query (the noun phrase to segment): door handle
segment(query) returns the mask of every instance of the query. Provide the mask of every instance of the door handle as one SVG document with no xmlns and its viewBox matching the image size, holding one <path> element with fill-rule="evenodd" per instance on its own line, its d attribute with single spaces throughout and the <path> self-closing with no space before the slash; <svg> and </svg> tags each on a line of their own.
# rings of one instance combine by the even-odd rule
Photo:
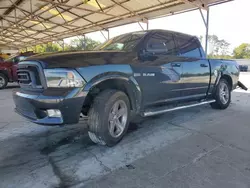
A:
<svg viewBox="0 0 250 188">
<path fill-rule="evenodd" d="M 201 67 L 208 67 L 208 65 L 206 64 L 200 64 Z"/>
<path fill-rule="evenodd" d="M 171 63 L 171 66 L 174 67 L 180 67 L 182 65 L 179 63 Z"/>
</svg>

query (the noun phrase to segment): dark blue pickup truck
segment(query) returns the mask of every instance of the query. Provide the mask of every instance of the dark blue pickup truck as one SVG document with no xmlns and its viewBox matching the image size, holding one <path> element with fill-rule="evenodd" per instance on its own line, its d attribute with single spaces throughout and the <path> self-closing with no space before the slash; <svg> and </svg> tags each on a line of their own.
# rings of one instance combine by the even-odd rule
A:
<svg viewBox="0 0 250 188">
<path fill-rule="evenodd" d="M 103 145 L 112 146 L 119 142 L 127 131 L 129 123 L 136 116 L 151 116 L 171 111 L 210 103 L 213 108 L 224 109 L 229 106 L 231 99 L 231 91 L 238 86 L 242 88 L 247 89 L 239 80 L 239 66 L 235 61 L 206 59 L 204 52 L 197 37 L 175 32 L 163 30 L 151 30 L 128 33 L 109 40 L 92 51 L 68 52 L 49 54 L 44 54 L 33 56 L 18 64 L 18 78 L 21 88 L 12 92 L 16 107 L 16 112 L 38 124 L 53 125 L 77 124 L 81 115 L 88 116 L 88 132 L 92 141 Z"/>
</svg>

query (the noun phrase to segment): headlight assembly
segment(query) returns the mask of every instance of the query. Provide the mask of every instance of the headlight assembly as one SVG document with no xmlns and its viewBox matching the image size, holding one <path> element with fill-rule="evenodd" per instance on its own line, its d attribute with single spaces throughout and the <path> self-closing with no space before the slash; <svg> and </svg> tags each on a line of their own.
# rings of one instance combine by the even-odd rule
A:
<svg viewBox="0 0 250 188">
<path fill-rule="evenodd" d="M 52 88 L 62 88 L 77 87 L 79 88 L 84 86 L 85 84 L 85 82 L 78 72 L 72 69 L 65 69 L 59 68 L 57 69 L 44 69 L 45 78 L 46 78 L 47 87 Z"/>
</svg>

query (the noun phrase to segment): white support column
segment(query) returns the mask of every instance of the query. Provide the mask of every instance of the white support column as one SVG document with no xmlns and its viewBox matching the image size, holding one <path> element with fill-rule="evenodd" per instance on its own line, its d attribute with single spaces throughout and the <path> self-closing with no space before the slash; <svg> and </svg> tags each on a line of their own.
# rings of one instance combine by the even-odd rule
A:
<svg viewBox="0 0 250 188">
<path fill-rule="evenodd" d="M 205 49 L 205 53 L 207 57 L 208 54 L 208 41 L 209 27 L 209 9 L 208 7 L 207 14 L 207 19 L 206 32 L 206 38 Z"/>
<path fill-rule="evenodd" d="M 110 37 L 109 28 L 108 30 L 107 28 L 108 39 L 109 41 Z"/>
<path fill-rule="evenodd" d="M 204 23 L 206 29 L 205 40 L 205 53 L 207 57 L 208 53 L 208 41 L 209 27 L 209 6 L 207 9 L 207 16 L 205 20 L 205 16 L 204 16 L 202 11 L 200 8 L 199 10 Z"/>
</svg>

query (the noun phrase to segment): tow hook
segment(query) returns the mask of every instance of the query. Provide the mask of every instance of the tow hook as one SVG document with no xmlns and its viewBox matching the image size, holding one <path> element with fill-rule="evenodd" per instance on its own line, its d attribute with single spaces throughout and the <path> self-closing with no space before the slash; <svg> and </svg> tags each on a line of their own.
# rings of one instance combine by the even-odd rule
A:
<svg viewBox="0 0 250 188">
<path fill-rule="evenodd" d="M 238 81 L 237 85 L 242 89 L 247 91 L 248 89 L 242 82 Z"/>
</svg>

